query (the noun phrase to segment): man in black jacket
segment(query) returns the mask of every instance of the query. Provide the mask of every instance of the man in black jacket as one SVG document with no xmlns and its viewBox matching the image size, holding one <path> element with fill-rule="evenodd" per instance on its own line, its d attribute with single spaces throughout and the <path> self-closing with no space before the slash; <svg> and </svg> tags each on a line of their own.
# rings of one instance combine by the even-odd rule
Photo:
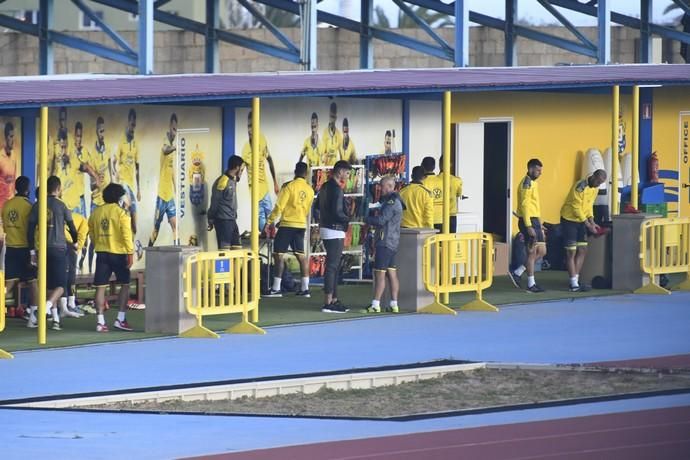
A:
<svg viewBox="0 0 690 460">
<path fill-rule="evenodd" d="M 325 300 L 321 312 L 328 313 L 345 313 L 350 310 L 338 300 L 337 291 L 338 274 L 344 245 L 344 239 L 350 219 L 345 209 L 343 186 L 348 179 L 351 167 L 347 161 L 339 160 L 334 166 L 330 180 L 323 185 L 316 198 L 316 207 L 319 211 L 320 235 L 327 253 L 324 280 L 324 286 Z"/>
</svg>

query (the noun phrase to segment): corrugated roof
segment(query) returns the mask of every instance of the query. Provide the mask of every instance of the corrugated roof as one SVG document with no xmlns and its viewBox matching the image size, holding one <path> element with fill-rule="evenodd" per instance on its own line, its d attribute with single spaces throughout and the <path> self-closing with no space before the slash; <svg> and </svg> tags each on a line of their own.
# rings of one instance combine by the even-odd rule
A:
<svg viewBox="0 0 690 460">
<path fill-rule="evenodd" d="M 77 105 L 82 104 L 203 101 L 223 99 L 245 99 L 249 97 L 327 96 L 419 93 L 433 93 L 447 90 L 458 91 L 581 88 L 589 88 L 615 85 L 690 85 L 690 65 L 618 65 L 596 66 L 522 67 L 350 71 L 344 72 L 302 72 L 243 74 L 208 74 L 152 76 L 72 76 L 5 78 L 0 79 L 0 108 L 27 108 L 45 105 Z"/>
</svg>

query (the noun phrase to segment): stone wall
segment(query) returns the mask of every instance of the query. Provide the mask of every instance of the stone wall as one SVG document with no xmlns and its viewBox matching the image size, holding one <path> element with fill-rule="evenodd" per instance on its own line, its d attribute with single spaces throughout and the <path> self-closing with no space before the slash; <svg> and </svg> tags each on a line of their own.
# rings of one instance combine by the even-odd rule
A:
<svg viewBox="0 0 690 460">
<path fill-rule="evenodd" d="M 155 74 L 200 73 L 204 71 L 204 36 L 184 31 L 162 31 L 155 34 Z M 359 68 L 359 35 L 336 28 L 318 28 L 318 66 L 320 70 L 347 70 Z M 0 34 L 0 75 L 35 75 L 38 71 L 38 39 L 24 34 L 6 32 Z M 219 50 L 222 73 L 298 70 L 300 66 L 222 42 Z M 57 45 L 54 48 L 55 73 L 135 73 L 137 69 Z M 592 64 L 593 59 L 520 37 L 517 42 L 518 65 L 541 66 L 564 64 Z M 374 62 L 376 68 L 400 68 L 449 67 L 450 62 L 418 53 L 403 47 L 374 40 Z M 503 32 L 484 27 L 471 27 L 470 32 L 470 66 L 503 66 Z M 629 28 L 612 27 L 612 61 L 618 63 L 632 63 L 636 61 L 639 32 Z M 678 43 L 663 41 L 661 62 L 681 62 Z M 94 41 L 112 47 L 116 47 L 103 32 L 72 32 L 74 36 Z M 250 29 L 241 32 L 254 39 L 276 42 L 266 29 Z M 561 27 L 540 27 L 543 32 L 574 40 L 568 31 Z M 404 29 L 395 31 L 430 43 L 429 38 L 419 29 Z M 449 43 L 453 43 L 453 28 L 445 28 L 437 30 Z M 136 32 L 121 32 L 125 39 L 136 48 Z M 596 42 L 596 28 L 580 29 L 592 42 Z M 299 40 L 299 29 L 289 29 L 284 32 L 295 42 Z"/>
</svg>

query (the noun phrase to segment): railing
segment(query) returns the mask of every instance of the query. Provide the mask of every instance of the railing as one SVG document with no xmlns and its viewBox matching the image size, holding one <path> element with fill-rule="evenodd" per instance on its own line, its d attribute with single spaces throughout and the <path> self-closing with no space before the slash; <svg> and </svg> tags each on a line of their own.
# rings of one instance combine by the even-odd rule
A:
<svg viewBox="0 0 690 460">
<path fill-rule="evenodd" d="M 249 322 L 249 311 L 258 312 L 259 304 L 259 258 L 250 251 L 242 249 L 233 250 L 197 253 L 187 258 L 184 276 L 185 283 L 184 294 L 186 310 L 196 317 L 197 325 L 179 335 L 184 337 L 199 338 L 219 338 L 217 334 L 202 325 L 203 316 L 238 313 L 242 313 L 242 321 L 226 330 L 229 333 L 246 333 L 265 334 L 264 330 Z"/>
<path fill-rule="evenodd" d="M 640 260 L 641 270 L 650 276 L 649 283 L 636 290 L 635 293 L 644 294 L 670 294 L 669 290 L 662 287 L 657 283 L 657 276 L 676 273 L 685 273 L 687 279 L 673 289 L 690 290 L 690 218 L 659 218 L 645 221 L 641 224 L 640 241 Z"/>
<path fill-rule="evenodd" d="M 423 249 L 423 280 L 426 289 L 434 294 L 435 302 L 419 311 L 425 313 L 436 313 L 455 314 L 455 311 L 440 302 L 441 294 L 464 292 L 476 292 L 476 299 L 462 306 L 460 310 L 489 311 L 498 311 L 497 308 L 482 299 L 482 291 L 492 285 L 493 277 L 493 239 L 491 235 L 486 233 L 467 233 L 453 234 L 440 234 L 429 237 L 425 242 Z"/>
</svg>

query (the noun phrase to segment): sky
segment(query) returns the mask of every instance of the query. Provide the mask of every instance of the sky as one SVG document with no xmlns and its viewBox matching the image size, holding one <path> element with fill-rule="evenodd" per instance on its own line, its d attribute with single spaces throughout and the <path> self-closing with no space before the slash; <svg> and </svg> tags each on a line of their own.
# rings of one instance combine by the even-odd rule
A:
<svg viewBox="0 0 690 460">
<path fill-rule="evenodd" d="M 518 0 L 518 18 L 535 25 L 558 24 L 557 20 L 535 0 Z M 355 19 L 359 16 L 360 0 L 325 0 L 319 5 L 319 9 L 339 14 Z M 473 11 L 504 19 L 504 0 L 469 0 L 469 9 Z M 611 0 L 611 10 L 639 18 L 639 10 L 640 0 Z M 679 14 L 677 11 L 666 15 L 663 14 L 664 9 L 673 2 L 669 0 L 653 0 L 653 21 L 657 23 L 669 22 Z M 596 26 L 596 18 L 590 16 L 556 7 L 566 17 L 576 26 Z M 392 24 L 396 25 L 399 8 L 390 0 L 374 0 L 375 5 L 380 5 L 386 12 Z M 448 0 L 443 3 L 450 3 Z"/>
</svg>

